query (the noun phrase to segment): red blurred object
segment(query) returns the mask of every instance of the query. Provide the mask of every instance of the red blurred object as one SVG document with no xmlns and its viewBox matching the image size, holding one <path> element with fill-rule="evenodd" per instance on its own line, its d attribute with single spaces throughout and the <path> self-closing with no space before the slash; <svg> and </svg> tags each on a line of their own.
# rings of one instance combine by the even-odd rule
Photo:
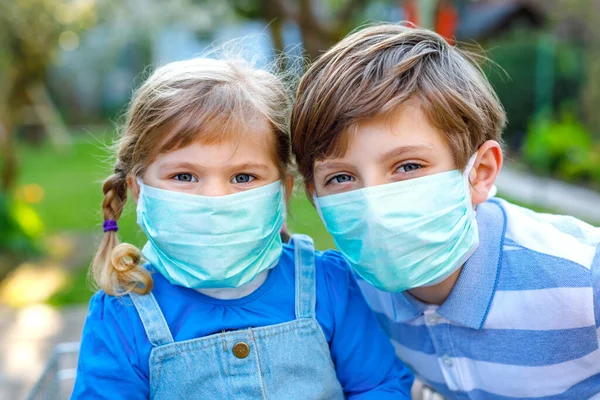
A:
<svg viewBox="0 0 600 400">
<path fill-rule="evenodd" d="M 458 25 L 459 18 L 457 9 L 453 2 L 449 0 L 439 0 L 435 8 L 434 25 L 434 30 L 446 39 L 450 44 L 454 44 L 454 39 Z M 417 0 L 405 0 L 403 7 L 406 20 L 415 25 L 419 26 L 421 21 Z"/>
<path fill-rule="evenodd" d="M 406 0 L 404 3 L 404 7 L 405 19 L 415 25 L 419 26 L 420 20 L 419 16 L 419 12 L 417 4 L 415 0 Z"/>
<path fill-rule="evenodd" d="M 459 19 L 457 10 L 452 1 L 443 0 L 438 3 L 438 7 L 436 8 L 435 31 L 445 38 L 449 43 L 453 45 Z"/>
</svg>

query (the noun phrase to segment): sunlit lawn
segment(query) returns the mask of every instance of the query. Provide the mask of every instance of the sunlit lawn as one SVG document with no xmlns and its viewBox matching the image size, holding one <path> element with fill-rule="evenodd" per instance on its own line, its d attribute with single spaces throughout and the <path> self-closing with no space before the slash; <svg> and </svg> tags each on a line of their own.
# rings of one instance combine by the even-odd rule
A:
<svg viewBox="0 0 600 400">
<path fill-rule="evenodd" d="M 74 143 L 70 151 L 58 152 L 48 144 L 37 147 L 21 145 L 19 151 L 21 169 L 19 185 L 34 184 L 40 185 L 44 192 L 43 200 L 33 205 L 43 221 L 47 234 L 67 232 L 74 234 L 96 234 L 99 239 L 102 233 L 102 216 L 100 206 L 102 199 L 101 183 L 104 178 L 111 173 L 110 153 L 106 148 L 113 133 L 96 131 L 92 132 L 73 132 Z M 292 232 L 305 233 L 313 237 L 318 248 L 323 249 L 331 248 L 333 244 L 313 207 L 308 201 L 302 190 L 298 190 L 289 207 L 291 215 L 288 219 L 288 226 Z M 67 288 L 51 298 L 50 302 L 59 305 L 70 303 L 87 302 L 91 294 L 85 280 L 87 265 L 83 265 L 74 272 Z M 119 236 L 121 240 L 140 246 L 145 242 L 144 237 L 135 221 L 135 207 L 130 200 L 119 222 Z"/>
</svg>

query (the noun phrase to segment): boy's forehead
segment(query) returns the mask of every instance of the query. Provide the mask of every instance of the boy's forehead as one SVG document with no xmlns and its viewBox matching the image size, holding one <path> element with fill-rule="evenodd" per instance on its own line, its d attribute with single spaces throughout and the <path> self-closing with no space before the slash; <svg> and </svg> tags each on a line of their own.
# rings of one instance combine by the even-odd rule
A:
<svg viewBox="0 0 600 400">
<path fill-rule="evenodd" d="M 328 153 L 316 158 L 315 163 L 343 158 L 352 153 L 359 155 L 367 151 L 385 154 L 393 152 L 398 154 L 421 151 L 442 150 L 450 151 L 445 135 L 430 122 L 420 106 L 413 102 L 390 112 L 356 122 L 340 133 L 338 138 L 332 142 Z"/>
</svg>

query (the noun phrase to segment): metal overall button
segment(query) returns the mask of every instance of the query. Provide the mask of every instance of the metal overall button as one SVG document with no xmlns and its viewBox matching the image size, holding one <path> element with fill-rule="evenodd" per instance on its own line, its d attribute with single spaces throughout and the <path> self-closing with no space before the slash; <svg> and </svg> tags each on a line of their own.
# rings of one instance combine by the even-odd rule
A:
<svg viewBox="0 0 600 400">
<path fill-rule="evenodd" d="M 248 344 L 244 342 L 237 342 L 233 347 L 233 353 L 237 358 L 242 359 L 246 358 L 249 354 L 250 352 L 250 348 Z"/>
</svg>

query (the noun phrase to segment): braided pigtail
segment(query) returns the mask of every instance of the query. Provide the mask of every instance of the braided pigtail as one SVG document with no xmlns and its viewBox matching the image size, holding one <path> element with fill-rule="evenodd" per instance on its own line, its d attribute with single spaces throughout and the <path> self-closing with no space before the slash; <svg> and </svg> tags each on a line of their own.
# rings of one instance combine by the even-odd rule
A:
<svg viewBox="0 0 600 400">
<path fill-rule="evenodd" d="M 127 199 L 127 184 L 125 172 L 116 167 L 115 173 L 105 180 L 103 187 L 104 198 L 102 204 L 105 231 L 103 239 L 92 265 L 91 274 L 98 287 L 111 295 L 122 295 L 132 292 L 140 294 L 147 294 L 152 288 L 153 282 L 150 274 L 141 263 L 141 251 L 131 244 L 120 244 L 116 231 L 116 222 L 120 217 Z"/>
</svg>

